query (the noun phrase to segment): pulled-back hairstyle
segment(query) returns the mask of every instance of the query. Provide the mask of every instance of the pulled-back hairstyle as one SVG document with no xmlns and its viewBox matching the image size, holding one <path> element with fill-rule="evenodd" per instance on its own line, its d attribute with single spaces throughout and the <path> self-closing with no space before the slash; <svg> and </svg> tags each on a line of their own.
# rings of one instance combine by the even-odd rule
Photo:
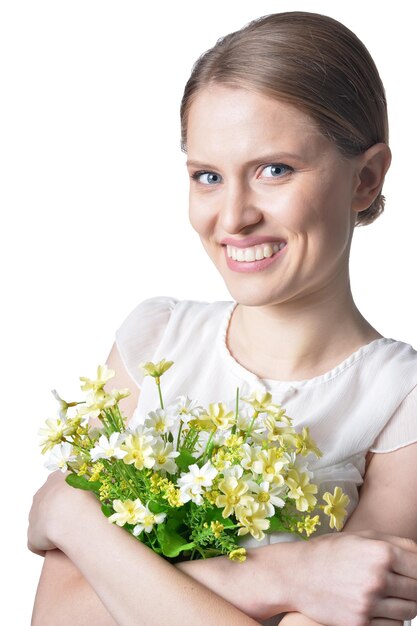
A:
<svg viewBox="0 0 417 626">
<path fill-rule="evenodd" d="M 212 84 L 247 88 L 293 105 L 313 118 L 322 133 L 336 145 L 344 158 L 360 154 L 376 143 L 382 142 L 388 144 L 388 122 L 385 90 L 376 66 L 367 48 L 355 34 L 340 22 L 326 15 L 301 11 L 291 11 L 265 15 L 251 21 L 239 30 L 219 38 L 214 46 L 202 54 L 195 62 L 184 90 L 180 108 L 181 130 L 181 151 L 187 152 L 186 142 L 188 113 L 192 103 L 199 91 Z M 370 206 L 357 214 L 355 226 L 370 224 L 384 211 L 385 199 L 381 191 Z"/>
</svg>

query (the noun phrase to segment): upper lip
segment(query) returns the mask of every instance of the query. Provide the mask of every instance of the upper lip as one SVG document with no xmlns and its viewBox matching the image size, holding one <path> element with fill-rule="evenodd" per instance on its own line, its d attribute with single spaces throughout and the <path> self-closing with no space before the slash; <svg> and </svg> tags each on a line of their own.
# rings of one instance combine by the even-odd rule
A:
<svg viewBox="0 0 417 626">
<path fill-rule="evenodd" d="M 254 235 L 241 239 L 225 238 L 221 240 L 221 244 L 225 245 L 228 244 L 236 247 L 243 248 L 253 246 L 258 244 L 276 242 L 286 242 L 285 238 L 279 237 Z"/>
</svg>

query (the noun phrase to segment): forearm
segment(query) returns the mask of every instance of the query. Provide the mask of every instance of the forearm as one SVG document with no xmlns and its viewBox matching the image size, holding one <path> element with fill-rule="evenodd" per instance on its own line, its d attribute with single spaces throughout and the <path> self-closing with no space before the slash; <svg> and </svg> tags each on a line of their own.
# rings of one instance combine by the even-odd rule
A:
<svg viewBox="0 0 417 626">
<path fill-rule="evenodd" d="M 56 534 L 52 538 L 59 549 L 63 551 L 76 566 L 87 581 L 91 585 L 113 619 L 121 626 L 137 626 L 141 624 L 158 626 L 162 623 L 178 624 L 191 623 L 196 626 L 201 626 L 224 623 L 248 626 L 257 623 L 250 617 L 162 558 L 122 529 L 108 522 L 94 498 L 87 498 L 82 509 L 77 506 L 77 511 L 59 528 L 55 528 Z M 237 567 L 243 564 L 233 563 Z"/>
<path fill-rule="evenodd" d="M 32 616 L 31 626 L 71 626 L 89 626 L 97 624 L 101 626 L 118 626 L 91 586 L 85 579 L 69 558 L 59 549 L 47 551 L 45 557 L 36 593 Z"/>
<path fill-rule="evenodd" d="M 174 566 L 256 620 L 261 620 L 289 609 L 283 598 L 284 587 L 278 565 L 282 562 L 287 562 L 286 570 L 290 556 L 284 545 L 278 555 L 273 545 L 248 550 L 248 559 L 243 563 L 232 562 L 226 557 L 222 557 L 178 563 Z M 33 613 L 33 626 L 53 626 L 59 622 L 63 626 L 71 626 L 75 623 L 80 626 L 97 623 L 103 626 L 116 626 L 116 623 L 92 587 L 68 557 L 60 550 L 47 551 L 36 595 Z M 282 593 L 276 593 L 279 588 Z"/>
</svg>

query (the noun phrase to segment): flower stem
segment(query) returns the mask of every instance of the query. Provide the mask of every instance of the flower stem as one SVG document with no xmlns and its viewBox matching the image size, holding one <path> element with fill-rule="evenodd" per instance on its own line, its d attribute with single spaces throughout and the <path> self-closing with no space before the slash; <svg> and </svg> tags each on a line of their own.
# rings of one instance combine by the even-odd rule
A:
<svg viewBox="0 0 417 626">
<path fill-rule="evenodd" d="M 259 411 L 255 411 L 255 412 L 251 421 L 248 429 L 244 438 L 243 443 L 245 443 L 251 432 L 256 418 L 258 417 Z"/>
<path fill-rule="evenodd" d="M 180 424 L 178 432 L 176 447 L 177 452 L 179 449 L 180 437 L 183 424 L 183 422 L 184 421 L 180 420 Z"/>
<path fill-rule="evenodd" d="M 235 419 L 235 423 L 232 428 L 231 433 L 235 435 L 237 423 L 238 417 L 238 411 L 239 393 L 239 387 L 237 387 L 236 392 L 236 402 Z"/>
<path fill-rule="evenodd" d="M 215 431 L 213 430 L 210 435 L 203 453 L 196 459 L 196 462 L 203 458 L 206 454 L 210 444 L 214 435 Z"/>
<path fill-rule="evenodd" d="M 164 406 L 161 391 L 161 384 L 160 386 L 159 378 L 155 378 L 156 384 L 157 384 L 160 401 L 161 409 L 164 409 Z"/>
</svg>

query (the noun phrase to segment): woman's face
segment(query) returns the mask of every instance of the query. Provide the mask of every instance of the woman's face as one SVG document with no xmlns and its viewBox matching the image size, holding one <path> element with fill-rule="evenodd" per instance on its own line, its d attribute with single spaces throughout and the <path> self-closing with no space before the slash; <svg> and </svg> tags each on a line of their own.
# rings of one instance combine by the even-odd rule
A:
<svg viewBox="0 0 417 626">
<path fill-rule="evenodd" d="M 352 207 L 352 199 L 358 180 L 355 170 L 356 159 L 342 159 L 334 144 L 321 134 L 310 117 L 288 104 L 244 89 L 215 85 L 200 91 L 190 107 L 187 134 L 187 165 L 190 176 L 189 211 L 190 221 L 235 300 L 248 305 L 272 304 L 296 299 L 315 293 L 325 293 L 348 283 L 349 252 L 356 214 Z M 246 245 L 235 261 L 228 261 L 225 237 Z M 282 250 L 270 257 L 283 240 L 287 243 Z M 243 240 L 251 236 L 258 237 L 252 254 L 253 242 Z M 270 242 L 270 249 L 261 245 L 267 238 Z M 238 258 L 256 259 L 247 261 Z"/>
</svg>

